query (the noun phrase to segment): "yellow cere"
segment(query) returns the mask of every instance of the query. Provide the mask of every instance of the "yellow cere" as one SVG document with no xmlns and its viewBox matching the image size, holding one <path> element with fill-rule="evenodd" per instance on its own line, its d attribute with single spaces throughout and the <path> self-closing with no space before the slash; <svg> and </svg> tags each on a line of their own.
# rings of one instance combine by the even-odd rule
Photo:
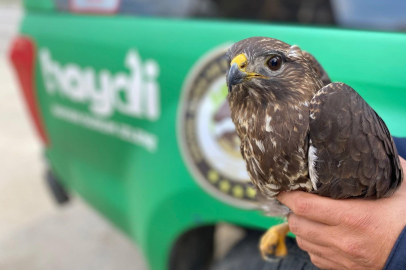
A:
<svg viewBox="0 0 406 270">
<path fill-rule="evenodd" d="M 240 69 L 240 70 L 245 71 L 245 68 L 247 64 L 247 59 L 245 55 L 244 54 L 240 54 L 238 55 L 231 61 L 231 65 L 233 65 L 235 63 L 237 64 Z"/>
<path fill-rule="evenodd" d="M 232 65 L 235 63 L 237 64 L 240 70 L 246 74 L 246 75 L 245 79 L 247 80 L 253 78 L 253 77 L 260 78 L 266 78 L 266 77 L 260 74 L 258 74 L 254 72 L 246 72 L 246 68 L 248 64 L 247 62 L 247 58 L 244 54 L 240 54 L 238 55 L 232 59 L 230 65 Z"/>
</svg>

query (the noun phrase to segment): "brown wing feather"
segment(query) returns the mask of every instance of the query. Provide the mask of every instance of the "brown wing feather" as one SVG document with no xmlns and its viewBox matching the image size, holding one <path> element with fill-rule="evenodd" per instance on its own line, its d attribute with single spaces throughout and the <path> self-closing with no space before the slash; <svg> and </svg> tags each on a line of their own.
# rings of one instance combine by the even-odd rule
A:
<svg viewBox="0 0 406 270">
<path fill-rule="evenodd" d="M 323 85 L 327 85 L 331 83 L 331 81 L 327 73 L 322 66 L 313 55 L 306 51 L 302 51 L 302 54 L 311 65 L 313 69 L 323 82 Z"/>
<path fill-rule="evenodd" d="M 316 171 L 318 175 L 318 194 L 334 198 L 361 197 L 383 197 L 390 196 L 402 182 L 403 174 L 395 144 L 384 122 L 359 94 L 350 87 L 342 83 L 332 83 L 322 88 L 312 99 L 310 107 L 310 138 L 312 146 L 316 148 Z"/>
</svg>

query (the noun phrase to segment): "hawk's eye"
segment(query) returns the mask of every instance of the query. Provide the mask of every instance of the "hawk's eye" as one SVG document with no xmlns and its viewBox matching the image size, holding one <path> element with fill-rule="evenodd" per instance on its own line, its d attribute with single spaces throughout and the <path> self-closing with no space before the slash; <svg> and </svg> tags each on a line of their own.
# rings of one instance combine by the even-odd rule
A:
<svg viewBox="0 0 406 270">
<path fill-rule="evenodd" d="M 275 71 L 279 69 L 280 69 L 281 65 L 282 65 L 282 61 L 281 57 L 276 55 L 276 56 L 271 57 L 268 61 L 268 65 L 271 70 Z"/>
</svg>

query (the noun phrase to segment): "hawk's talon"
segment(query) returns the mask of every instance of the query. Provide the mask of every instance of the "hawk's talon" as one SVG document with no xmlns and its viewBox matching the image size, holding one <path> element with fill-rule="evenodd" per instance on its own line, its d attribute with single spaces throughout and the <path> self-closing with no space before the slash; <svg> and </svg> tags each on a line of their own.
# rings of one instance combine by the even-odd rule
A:
<svg viewBox="0 0 406 270">
<path fill-rule="evenodd" d="M 279 260 L 286 256 L 288 252 L 285 241 L 286 239 L 286 235 L 289 231 L 288 223 L 282 223 L 284 224 L 277 225 L 272 227 L 262 236 L 259 247 L 261 252 L 262 258 L 267 261 L 272 261 L 274 262 Z"/>
</svg>

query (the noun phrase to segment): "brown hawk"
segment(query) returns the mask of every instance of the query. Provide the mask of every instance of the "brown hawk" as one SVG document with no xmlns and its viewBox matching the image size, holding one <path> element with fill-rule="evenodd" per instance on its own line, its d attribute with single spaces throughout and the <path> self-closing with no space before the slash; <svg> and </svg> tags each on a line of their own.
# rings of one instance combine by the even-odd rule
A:
<svg viewBox="0 0 406 270">
<path fill-rule="evenodd" d="M 261 37 L 253 37 L 241 41 L 233 45 L 227 52 L 231 61 L 229 70 L 227 74 L 228 96 L 232 119 L 241 142 L 241 153 L 245 161 L 251 180 L 267 201 L 267 212 L 272 215 L 285 216 L 291 211 L 277 201 L 276 197 L 280 191 L 302 190 L 337 199 L 353 197 L 367 197 L 380 198 L 390 196 L 402 182 L 403 174 L 395 145 L 385 123 L 360 95 L 349 86 L 342 83 L 331 83 L 327 74 L 315 58 L 310 54 L 301 50 L 298 46 L 292 46 L 276 39 Z M 277 257 L 286 255 L 285 236 L 289 229 L 286 223 L 270 229 L 262 238 L 260 248 L 263 256 L 272 255 Z"/>
</svg>

